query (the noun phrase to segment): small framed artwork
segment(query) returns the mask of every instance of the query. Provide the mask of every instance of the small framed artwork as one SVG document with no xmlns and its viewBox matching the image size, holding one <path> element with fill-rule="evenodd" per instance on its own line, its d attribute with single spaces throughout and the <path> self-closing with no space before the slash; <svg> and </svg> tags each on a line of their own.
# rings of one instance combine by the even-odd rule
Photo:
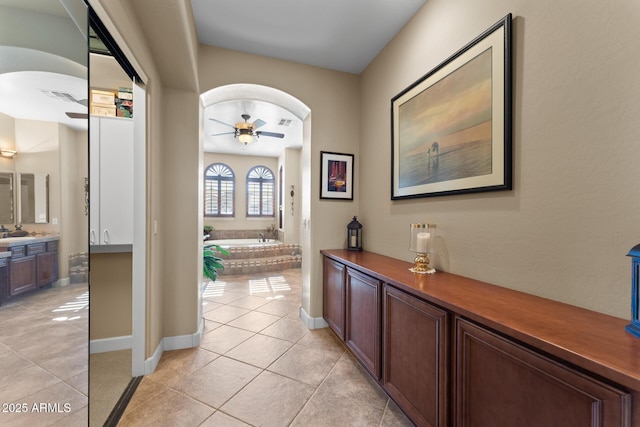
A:
<svg viewBox="0 0 640 427">
<path fill-rule="evenodd" d="M 511 13 L 452 56 L 401 92 L 392 99 L 392 153 L 391 200 L 488 191 L 507 190 L 512 189 L 512 96 Z"/>
<path fill-rule="evenodd" d="M 332 199 L 353 200 L 353 166 L 354 154 L 348 154 L 327 152 L 321 151 L 320 199 Z"/>
</svg>

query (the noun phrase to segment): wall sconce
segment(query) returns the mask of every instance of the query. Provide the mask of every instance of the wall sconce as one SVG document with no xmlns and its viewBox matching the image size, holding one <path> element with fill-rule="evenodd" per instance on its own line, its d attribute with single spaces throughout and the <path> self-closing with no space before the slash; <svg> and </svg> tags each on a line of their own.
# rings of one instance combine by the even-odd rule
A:
<svg viewBox="0 0 640 427">
<path fill-rule="evenodd" d="M 427 255 L 432 252 L 432 242 L 435 236 L 435 232 L 436 224 L 431 224 L 415 223 L 410 225 L 410 251 L 416 253 L 413 266 L 409 271 L 422 274 L 430 274 L 435 273 L 436 270 L 430 266 L 430 261 Z"/>
<path fill-rule="evenodd" d="M 16 152 L 15 150 L 1 149 L 0 150 L 0 157 L 11 159 L 15 156 Z"/>
</svg>

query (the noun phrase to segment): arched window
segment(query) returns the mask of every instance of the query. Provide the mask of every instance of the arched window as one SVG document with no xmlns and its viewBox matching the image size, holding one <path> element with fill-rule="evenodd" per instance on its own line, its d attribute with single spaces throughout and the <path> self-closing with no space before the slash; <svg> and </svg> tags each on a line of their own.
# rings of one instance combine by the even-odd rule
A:
<svg viewBox="0 0 640 427">
<path fill-rule="evenodd" d="M 268 168 L 264 166 L 255 166 L 247 173 L 247 216 L 254 217 L 264 216 L 269 217 L 274 217 L 275 195 L 275 181 L 273 172 Z"/>
<path fill-rule="evenodd" d="M 214 163 L 206 168 L 204 179 L 204 215 L 210 217 L 234 217 L 234 211 L 235 176 L 231 168 L 222 163 Z"/>
</svg>

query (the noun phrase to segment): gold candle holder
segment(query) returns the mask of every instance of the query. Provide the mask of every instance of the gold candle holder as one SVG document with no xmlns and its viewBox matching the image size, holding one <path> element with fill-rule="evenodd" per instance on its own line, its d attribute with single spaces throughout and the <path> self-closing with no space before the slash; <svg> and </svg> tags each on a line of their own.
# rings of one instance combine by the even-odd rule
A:
<svg viewBox="0 0 640 427">
<path fill-rule="evenodd" d="M 432 241 L 434 237 L 436 225 L 432 224 L 415 223 L 410 226 L 411 237 L 410 244 L 410 251 L 416 253 L 413 266 L 410 271 L 421 274 L 428 274 L 435 273 L 435 269 L 430 266 L 429 254 L 431 251 Z"/>
</svg>

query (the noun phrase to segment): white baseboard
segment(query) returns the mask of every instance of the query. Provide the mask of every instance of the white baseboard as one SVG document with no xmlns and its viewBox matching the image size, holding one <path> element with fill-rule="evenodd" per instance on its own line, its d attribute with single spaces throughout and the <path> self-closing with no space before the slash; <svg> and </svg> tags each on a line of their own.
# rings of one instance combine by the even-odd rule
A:
<svg viewBox="0 0 640 427">
<path fill-rule="evenodd" d="M 71 283 L 69 277 L 65 277 L 67 278 L 62 278 L 54 282 L 53 281 L 52 287 L 61 287 L 69 285 Z"/>
<path fill-rule="evenodd" d="M 114 351 L 123 350 L 132 348 L 132 336 L 131 335 L 127 336 L 123 336 L 100 339 L 90 340 L 89 354 L 93 354 Z"/>
<path fill-rule="evenodd" d="M 161 340 L 152 356 L 145 361 L 145 376 L 154 372 L 161 358 L 164 351 L 176 350 L 196 347 L 200 345 L 204 324 L 203 318 L 201 319 L 198 331 L 194 334 L 169 337 L 165 337 Z"/>
<path fill-rule="evenodd" d="M 309 329 L 319 329 L 323 328 L 328 327 L 328 323 L 321 317 L 312 317 L 308 315 L 304 309 L 304 307 L 300 307 L 300 317 Z"/>
</svg>

